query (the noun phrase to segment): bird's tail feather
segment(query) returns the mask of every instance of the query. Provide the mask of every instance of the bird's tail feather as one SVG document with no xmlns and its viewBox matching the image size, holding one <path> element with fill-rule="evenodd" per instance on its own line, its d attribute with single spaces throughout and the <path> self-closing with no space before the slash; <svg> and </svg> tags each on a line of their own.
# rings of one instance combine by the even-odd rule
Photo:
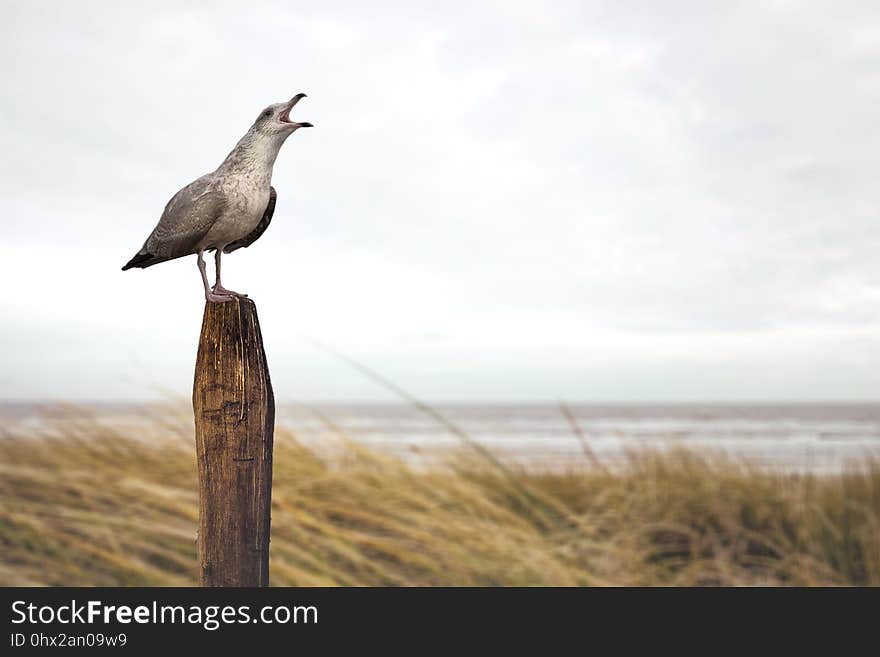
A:
<svg viewBox="0 0 880 657">
<path fill-rule="evenodd" d="M 142 249 L 124 266 L 122 268 L 123 271 L 133 268 L 145 268 L 164 261 L 168 259 L 168 258 L 153 255 Z"/>
</svg>

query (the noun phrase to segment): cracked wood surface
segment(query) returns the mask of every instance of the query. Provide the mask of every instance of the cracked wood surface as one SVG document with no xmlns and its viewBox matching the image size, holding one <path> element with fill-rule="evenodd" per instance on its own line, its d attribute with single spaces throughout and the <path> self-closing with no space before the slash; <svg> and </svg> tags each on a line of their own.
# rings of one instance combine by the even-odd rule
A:
<svg viewBox="0 0 880 657">
<path fill-rule="evenodd" d="M 274 399 L 255 304 L 251 299 L 235 298 L 225 303 L 206 303 L 196 362 L 193 397 L 199 481 L 199 512 L 198 549 L 201 586 L 268 586 L 268 569 L 274 416 Z"/>
</svg>

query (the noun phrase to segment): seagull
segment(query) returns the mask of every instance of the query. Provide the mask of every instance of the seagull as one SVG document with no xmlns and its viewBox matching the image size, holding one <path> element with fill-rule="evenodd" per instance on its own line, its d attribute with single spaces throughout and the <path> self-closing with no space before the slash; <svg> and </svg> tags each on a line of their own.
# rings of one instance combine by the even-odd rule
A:
<svg viewBox="0 0 880 657">
<path fill-rule="evenodd" d="M 299 128 L 314 127 L 311 123 L 290 121 L 290 111 L 307 94 L 299 93 L 287 102 L 273 104 L 265 108 L 215 172 L 204 175 L 178 191 L 168 202 L 158 223 L 140 249 L 122 269 L 142 268 L 196 253 L 206 301 L 212 303 L 225 302 L 246 295 L 224 288 L 221 283 L 221 255 L 250 245 L 264 233 L 273 216 L 276 202 L 276 191 L 271 185 L 272 169 L 279 151 L 285 140 Z M 203 252 L 215 250 L 215 285 L 209 286 Z"/>
</svg>

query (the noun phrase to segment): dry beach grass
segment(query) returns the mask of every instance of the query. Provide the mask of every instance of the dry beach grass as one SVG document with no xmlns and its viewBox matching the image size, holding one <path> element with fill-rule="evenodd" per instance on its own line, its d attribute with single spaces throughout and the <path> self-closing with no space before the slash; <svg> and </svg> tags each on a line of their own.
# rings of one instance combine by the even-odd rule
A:
<svg viewBox="0 0 880 657">
<path fill-rule="evenodd" d="M 880 463 L 866 462 L 841 474 L 799 475 L 761 471 L 724 459 L 681 451 L 662 454 L 634 454 L 614 472 L 579 465 L 568 472 L 538 473 L 509 467 L 467 446 L 445 465 L 418 470 L 398 460 L 345 441 L 334 459 L 326 459 L 299 443 L 291 428 L 277 428 L 271 550 L 271 580 L 276 585 L 880 585 Z M 183 414 L 150 420 L 141 436 L 127 435 L 96 419 L 63 421 L 60 434 L 35 425 L 4 429 L 0 448 L 0 585 L 187 585 L 195 582 L 196 473 L 190 420 Z"/>
</svg>

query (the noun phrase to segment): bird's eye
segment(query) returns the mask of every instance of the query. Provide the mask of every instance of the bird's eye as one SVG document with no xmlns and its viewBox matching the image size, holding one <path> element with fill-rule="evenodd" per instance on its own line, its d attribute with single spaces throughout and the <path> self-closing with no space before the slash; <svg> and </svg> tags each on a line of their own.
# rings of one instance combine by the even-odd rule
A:
<svg viewBox="0 0 880 657">
<path fill-rule="evenodd" d="M 272 113 L 270 109 L 268 109 L 263 112 L 263 117 L 267 117 L 271 116 Z"/>
</svg>

